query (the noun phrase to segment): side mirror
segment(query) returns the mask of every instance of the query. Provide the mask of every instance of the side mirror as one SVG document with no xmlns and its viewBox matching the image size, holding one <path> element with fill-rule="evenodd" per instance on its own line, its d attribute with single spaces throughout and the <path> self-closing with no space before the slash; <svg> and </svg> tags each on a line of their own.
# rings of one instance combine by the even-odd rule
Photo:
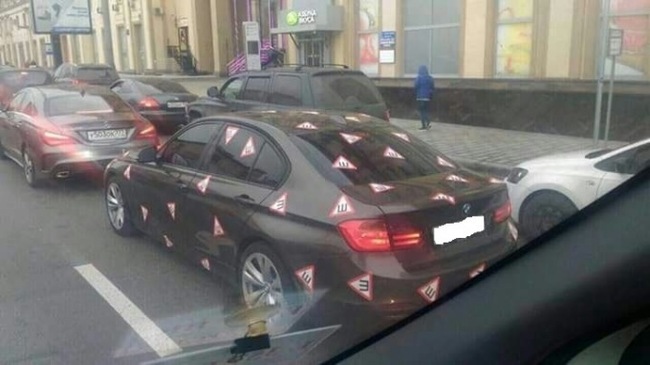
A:
<svg viewBox="0 0 650 365">
<path fill-rule="evenodd" d="M 221 92 L 220 91 L 217 87 L 213 86 L 207 89 L 207 95 L 210 97 L 214 98 L 218 98 L 221 96 Z"/>
<path fill-rule="evenodd" d="M 141 163 L 149 163 L 156 162 L 157 160 L 157 150 L 155 146 L 149 146 L 138 151 L 137 157 L 137 161 Z"/>
</svg>

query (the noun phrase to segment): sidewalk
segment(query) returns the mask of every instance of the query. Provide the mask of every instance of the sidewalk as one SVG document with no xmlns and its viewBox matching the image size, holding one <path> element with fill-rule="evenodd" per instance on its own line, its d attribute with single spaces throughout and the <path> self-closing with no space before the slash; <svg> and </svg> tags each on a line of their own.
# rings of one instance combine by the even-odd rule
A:
<svg viewBox="0 0 650 365">
<path fill-rule="evenodd" d="M 547 155 L 594 148 L 591 139 L 507 130 L 442 123 L 432 123 L 430 131 L 419 131 L 420 122 L 416 120 L 411 120 L 392 118 L 391 123 L 410 132 L 460 163 L 474 169 L 500 176 L 506 176 L 509 170 L 524 161 Z M 626 144 L 622 142 L 609 142 L 608 147 L 615 148 Z"/>
</svg>

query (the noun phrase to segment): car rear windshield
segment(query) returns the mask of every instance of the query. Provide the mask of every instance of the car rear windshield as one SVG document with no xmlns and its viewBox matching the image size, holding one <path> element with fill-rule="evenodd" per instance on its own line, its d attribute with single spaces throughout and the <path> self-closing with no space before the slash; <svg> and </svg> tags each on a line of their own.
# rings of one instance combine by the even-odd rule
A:
<svg viewBox="0 0 650 365">
<path fill-rule="evenodd" d="M 0 83 L 7 86 L 15 92 L 22 88 L 47 84 L 51 82 L 51 76 L 45 71 L 8 71 L 0 73 Z"/>
<path fill-rule="evenodd" d="M 340 186 L 358 185 L 372 183 L 378 183 L 403 180 L 437 174 L 445 169 L 436 164 L 437 158 L 441 153 L 432 148 L 427 144 L 397 129 L 391 128 L 378 128 L 377 130 L 359 129 L 318 131 L 290 136 L 293 142 L 318 171 L 327 179 Z M 351 137 L 361 139 L 351 144 L 345 140 Z"/>
<path fill-rule="evenodd" d="M 108 94 L 104 95 L 90 94 L 73 94 L 48 98 L 45 104 L 46 115 L 51 116 L 55 116 L 75 114 L 91 114 L 108 113 L 131 112 L 131 108 L 117 96 Z"/>
<path fill-rule="evenodd" d="M 150 95 L 156 94 L 175 93 L 189 93 L 184 87 L 177 83 L 163 80 L 153 80 L 144 82 L 142 81 L 135 81 L 135 83 L 140 90 L 145 94 Z"/>
<path fill-rule="evenodd" d="M 82 80 L 99 80 L 97 79 L 106 80 L 115 80 L 119 78 L 115 70 L 108 68 L 79 68 L 77 72 L 77 79 Z"/>
<path fill-rule="evenodd" d="M 382 103 L 382 98 L 376 87 L 369 78 L 362 74 L 358 73 L 344 72 L 346 73 L 329 73 L 317 74 L 312 77 L 312 90 L 315 104 L 325 108 L 335 108 L 343 105 L 348 106 L 371 105 Z"/>
</svg>

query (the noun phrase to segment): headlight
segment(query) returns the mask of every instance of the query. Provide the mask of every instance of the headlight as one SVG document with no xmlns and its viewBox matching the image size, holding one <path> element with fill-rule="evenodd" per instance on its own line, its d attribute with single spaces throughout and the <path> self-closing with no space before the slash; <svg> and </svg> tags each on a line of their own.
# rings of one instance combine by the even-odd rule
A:
<svg viewBox="0 0 650 365">
<path fill-rule="evenodd" d="M 506 180 L 511 183 L 516 184 L 522 180 L 528 173 L 528 170 L 521 168 L 514 168 L 508 176 Z"/>
</svg>

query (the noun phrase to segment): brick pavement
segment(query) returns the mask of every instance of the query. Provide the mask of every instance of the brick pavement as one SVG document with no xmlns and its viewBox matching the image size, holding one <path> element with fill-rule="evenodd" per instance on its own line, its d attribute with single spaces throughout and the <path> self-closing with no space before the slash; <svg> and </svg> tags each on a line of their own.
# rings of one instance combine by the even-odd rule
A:
<svg viewBox="0 0 650 365">
<path fill-rule="evenodd" d="M 390 122 L 412 133 L 454 159 L 473 168 L 500 175 L 506 174 L 508 170 L 524 161 L 547 155 L 580 150 L 591 149 L 593 144 L 591 139 L 536 133 L 442 123 L 432 123 L 431 129 L 427 131 L 419 131 L 420 121 L 394 118 Z M 617 147 L 623 145 L 623 142 L 609 142 L 608 147 Z"/>
</svg>

